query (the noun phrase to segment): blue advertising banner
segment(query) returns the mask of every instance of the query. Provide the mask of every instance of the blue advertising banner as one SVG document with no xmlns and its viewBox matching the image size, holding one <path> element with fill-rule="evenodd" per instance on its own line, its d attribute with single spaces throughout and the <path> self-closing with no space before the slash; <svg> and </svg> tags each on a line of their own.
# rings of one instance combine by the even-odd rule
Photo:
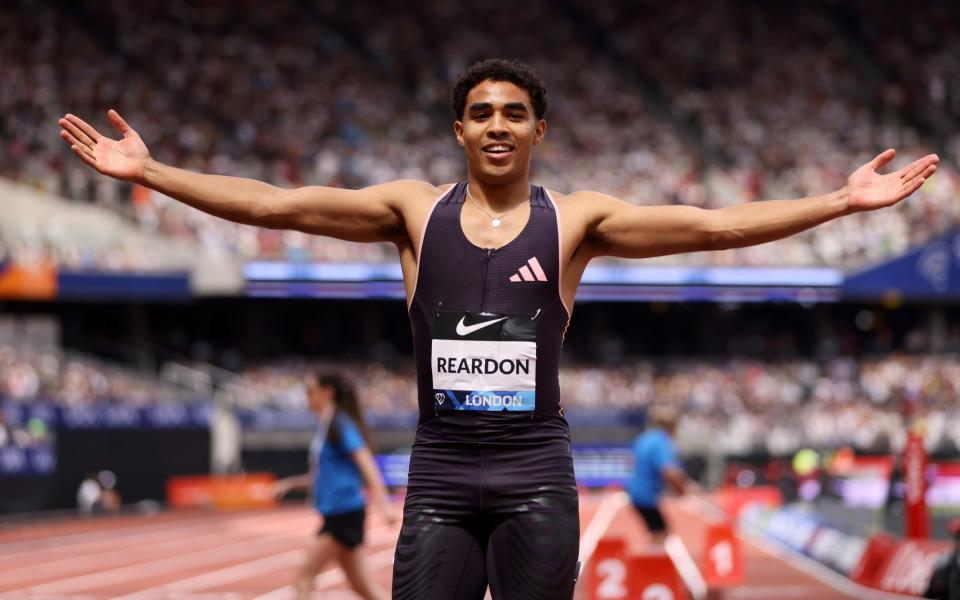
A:
<svg viewBox="0 0 960 600">
<path fill-rule="evenodd" d="M 98 404 L 73 407 L 58 406 L 50 402 L 39 402 L 21 403 L 7 402 L 1 406 L 7 422 L 11 427 L 23 426 L 33 419 L 38 419 L 51 428 L 80 430 L 87 429 L 192 429 L 208 427 L 212 403 L 164 403 L 147 406 L 129 406 L 118 404 Z"/>
<path fill-rule="evenodd" d="M 887 297 L 891 295 L 910 300 L 960 300 L 960 231 L 955 230 L 905 254 L 898 258 L 847 277 L 842 288 L 843 296 L 852 299 L 869 299 Z"/>
<path fill-rule="evenodd" d="M 56 455 L 54 443 L 50 442 L 26 447 L 21 447 L 13 445 L 0 446 L 0 476 L 47 475 L 52 474 L 56 466 Z"/>
<path fill-rule="evenodd" d="M 61 272 L 57 275 L 57 297 L 67 299 L 104 299 L 127 298 L 154 299 L 176 299 L 185 300 L 192 297 L 189 274 L 185 272 L 164 273 L 160 274 L 146 273 L 75 272 Z"/>
<path fill-rule="evenodd" d="M 576 445 L 572 448 L 575 475 L 578 485 L 592 487 L 621 486 L 632 476 L 634 460 L 632 449 L 627 445 L 587 446 Z M 385 482 L 388 486 L 406 486 L 410 455 L 407 451 L 398 453 L 376 455 L 376 460 L 383 474 Z"/>
</svg>

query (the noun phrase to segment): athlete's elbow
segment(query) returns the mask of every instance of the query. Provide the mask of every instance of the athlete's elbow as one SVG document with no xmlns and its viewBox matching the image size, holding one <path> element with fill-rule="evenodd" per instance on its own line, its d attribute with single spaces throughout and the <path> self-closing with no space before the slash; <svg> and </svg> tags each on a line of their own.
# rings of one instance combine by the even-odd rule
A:
<svg viewBox="0 0 960 600">
<path fill-rule="evenodd" d="M 706 210 L 700 224 L 701 237 L 706 250 L 724 250 L 741 247 L 750 244 L 742 229 L 734 223 L 720 210 Z"/>
<path fill-rule="evenodd" d="M 707 244 L 709 249 L 719 251 L 742 247 L 748 245 L 749 243 L 745 236 L 739 231 L 735 230 L 726 230 L 728 231 L 714 232 L 709 236 Z"/>
<path fill-rule="evenodd" d="M 296 229 L 296 220 L 300 211 L 296 210 L 292 195 L 293 190 L 288 190 L 276 188 L 258 197 L 253 209 L 253 224 L 270 229 Z"/>
</svg>

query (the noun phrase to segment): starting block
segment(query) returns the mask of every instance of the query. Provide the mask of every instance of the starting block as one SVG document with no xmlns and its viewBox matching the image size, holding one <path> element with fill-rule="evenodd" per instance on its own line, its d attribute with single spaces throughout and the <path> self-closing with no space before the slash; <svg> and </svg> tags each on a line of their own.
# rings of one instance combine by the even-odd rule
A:
<svg viewBox="0 0 960 600">
<path fill-rule="evenodd" d="M 707 585 L 711 588 L 719 588 L 735 586 L 744 583 L 744 572 L 739 540 L 729 522 L 711 524 L 706 533 L 706 540 L 702 562 L 702 573 Z"/>
<path fill-rule="evenodd" d="M 624 541 L 618 538 L 606 538 L 599 541 L 590 564 L 587 580 L 589 587 L 587 596 L 589 600 L 683 600 L 687 598 L 682 581 L 673 560 L 664 552 L 647 553 L 638 555 L 628 555 Z"/>
</svg>

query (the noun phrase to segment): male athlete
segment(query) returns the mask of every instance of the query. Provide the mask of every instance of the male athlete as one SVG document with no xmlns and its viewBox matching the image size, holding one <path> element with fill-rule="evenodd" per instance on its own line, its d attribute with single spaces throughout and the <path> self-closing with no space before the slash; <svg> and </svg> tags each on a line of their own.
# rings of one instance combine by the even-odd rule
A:
<svg viewBox="0 0 960 600">
<path fill-rule="evenodd" d="M 818 197 L 751 203 L 711 211 L 685 206 L 638 206 L 597 192 L 555 193 L 529 183 L 532 151 L 546 135 L 546 87 L 530 68 L 516 61 L 487 60 L 473 65 L 456 82 L 453 94 L 454 133 L 467 158 L 467 181 L 438 187 L 422 181 L 399 180 L 356 190 L 316 187 L 283 189 L 253 180 L 188 172 L 152 160 L 140 136 L 112 109 L 107 115 L 123 139 L 111 140 L 73 114 L 60 119 L 61 135 L 84 162 L 103 174 L 144 185 L 218 217 L 253 225 L 296 230 L 358 242 L 390 241 L 397 246 L 406 288 L 418 379 L 420 418 L 410 466 L 408 489 L 394 567 L 393 597 L 402 600 L 481 599 L 488 582 L 494 598 L 569 600 L 575 583 L 579 533 L 578 509 L 568 427 L 562 415 L 558 379 L 559 353 L 578 284 L 588 261 L 601 255 L 634 258 L 753 245 L 788 236 L 842 215 L 889 206 L 914 193 L 935 170 L 939 158 L 931 154 L 889 175 L 875 172 L 895 156 L 889 149 L 855 171 L 844 188 Z"/>
</svg>

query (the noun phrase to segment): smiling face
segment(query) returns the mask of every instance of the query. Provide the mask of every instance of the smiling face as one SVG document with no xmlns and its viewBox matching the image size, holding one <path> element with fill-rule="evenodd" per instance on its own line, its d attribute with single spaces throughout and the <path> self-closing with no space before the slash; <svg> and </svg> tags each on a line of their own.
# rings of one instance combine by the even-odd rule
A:
<svg viewBox="0 0 960 600">
<path fill-rule="evenodd" d="M 486 79 L 469 91 L 462 119 L 455 122 L 454 127 L 458 143 L 465 149 L 470 177 L 491 185 L 503 185 L 529 175 L 532 147 L 541 142 L 546 130 L 546 121 L 535 117 L 529 95 L 524 89 L 512 83 Z"/>
</svg>

